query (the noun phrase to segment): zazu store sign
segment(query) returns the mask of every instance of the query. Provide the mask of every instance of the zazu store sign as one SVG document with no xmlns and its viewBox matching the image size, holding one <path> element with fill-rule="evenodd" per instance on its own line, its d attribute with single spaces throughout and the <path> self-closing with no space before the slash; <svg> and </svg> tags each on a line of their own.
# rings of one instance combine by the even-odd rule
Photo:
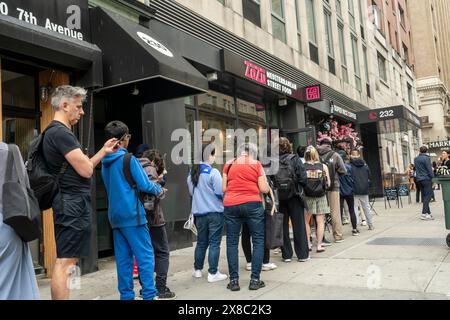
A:
<svg viewBox="0 0 450 320">
<path fill-rule="evenodd" d="M 295 83 L 276 73 L 253 62 L 245 59 L 228 51 L 224 50 L 222 52 L 222 62 L 224 71 L 229 72 L 241 77 L 252 81 L 258 84 L 300 101 L 305 102 L 321 101 L 321 94 L 320 85 L 305 87 L 300 87 Z"/>
<path fill-rule="evenodd" d="M 88 4 L 88 0 L 0 0 L 0 15 L 6 15 L 36 26 L 40 26 L 56 33 L 82 41 L 89 41 L 88 35 L 89 33 Z"/>
</svg>

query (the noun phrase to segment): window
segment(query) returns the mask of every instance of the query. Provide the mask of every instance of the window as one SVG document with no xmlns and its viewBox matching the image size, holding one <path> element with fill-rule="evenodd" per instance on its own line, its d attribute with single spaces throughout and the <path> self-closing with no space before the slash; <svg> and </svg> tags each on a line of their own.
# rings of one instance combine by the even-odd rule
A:
<svg viewBox="0 0 450 320">
<path fill-rule="evenodd" d="M 261 27 L 260 3 L 260 0 L 243 0 L 243 14 L 244 18 L 248 20 L 259 27 Z"/>
<path fill-rule="evenodd" d="M 314 4 L 315 0 L 306 0 L 306 6 L 308 21 L 308 31 L 309 41 L 315 44 L 317 43 L 316 36 L 315 16 Z"/>
<path fill-rule="evenodd" d="M 403 27 L 407 26 L 406 25 L 405 22 L 405 14 L 403 9 L 400 5 L 399 3 L 398 7 L 400 18 L 400 22 Z"/>
<path fill-rule="evenodd" d="M 413 106 L 414 103 L 413 94 L 412 86 L 408 83 L 407 83 L 408 99 L 409 105 L 412 106 Z"/>
<path fill-rule="evenodd" d="M 379 53 L 377 53 L 378 66 L 379 72 L 379 77 L 386 82 L 387 82 L 386 62 L 386 59 Z"/>
<path fill-rule="evenodd" d="M 353 0 L 348 0 L 348 6 L 349 16 L 350 26 L 353 31 L 355 31 L 355 25 L 354 8 L 354 4 Z"/>
<path fill-rule="evenodd" d="M 324 10 L 324 16 L 326 36 L 326 42 L 328 58 L 328 63 L 329 71 L 334 74 L 336 74 L 335 67 L 334 53 L 333 40 L 332 27 L 331 18 L 331 14 L 328 10 Z"/>
<path fill-rule="evenodd" d="M 377 5 L 373 0 L 372 3 L 372 7 L 371 5 L 373 18 L 373 23 L 379 31 L 380 29 L 381 31 L 381 15 L 380 10 Z"/>
<path fill-rule="evenodd" d="M 343 80 L 348 83 L 348 73 L 347 68 L 346 51 L 345 47 L 344 36 L 343 25 L 339 24 L 338 25 L 338 31 L 339 43 L 340 51 L 341 65 L 341 69 Z"/>
<path fill-rule="evenodd" d="M 319 64 L 319 57 L 318 50 L 316 33 L 315 16 L 314 3 L 316 2 L 313 0 L 306 0 L 306 7 L 308 22 L 308 27 L 309 45 L 310 59 L 314 62 L 318 64 Z"/>
<path fill-rule="evenodd" d="M 362 91 L 361 82 L 360 63 L 359 59 L 358 48 L 357 39 L 353 36 L 351 37 L 352 47 L 353 58 L 355 77 L 355 81 L 356 87 L 358 91 Z"/>
<path fill-rule="evenodd" d="M 410 64 L 409 59 L 409 53 L 408 48 L 405 44 L 405 43 L 402 44 L 403 48 L 403 57 L 405 61 L 408 65 Z"/>
<path fill-rule="evenodd" d="M 284 1 L 282 0 L 272 0 L 271 2 L 272 16 L 272 33 L 274 37 L 286 43 L 286 31 L 285 27 L 284 8 Z"/>
<path fill-rule="evenodd" d="M 342 18 L 342 5 L 341 0 L 336 0 L 336 10 L 337 16 Z"/>
<path fill-rule="evenodd" d="M 363 47 L 363 52 L 364 66 L 366 82 L 366 92 L 368 97 L 371 97 L 370 88 L 369 74 L 368 65 L 367 49 L 364 45 Z"/>
<path fill-rule="evenodd" d="M 362 13 L 365 12 L 365 0 L 358 0 L 359 2 L 358 9 L 359 7 L 359 13 L 361 37 L 363 39 L 365 39 L 365 32 L 364 28 L 365 20 L 365 15 Z"/>
<path fill-rule="evenodd" d="M 295 0 L 296 19 L 297 30 L 297 34 L 298 48 L 299 52 L 302 52 L 301 37 L 301 29 L 300 12 L 300 8 L 299 1 L 301 0 Z"/>
</svg>

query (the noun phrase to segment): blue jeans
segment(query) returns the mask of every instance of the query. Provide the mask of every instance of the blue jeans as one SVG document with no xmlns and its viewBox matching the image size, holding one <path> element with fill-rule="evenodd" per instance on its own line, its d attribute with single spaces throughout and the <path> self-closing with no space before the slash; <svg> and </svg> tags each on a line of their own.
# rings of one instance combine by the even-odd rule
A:
<svg viewBox="0 0 450 320">
<path fill-rule="evenodd" d="M 224 222 L 224 215 L 221 213 L 208 213 L 207 215 L 195 216 L 195 223 L 197 230 L 197 244 L 195 250 L 195 259 L 194 266 L 195 270 L 202 270 L 203 268 L 206 252 L 209 246 L 208 261 L 209 268 L 208 271 L 211 274 L 216 274 L 218 270 L 218 263 L 220 255 L 220 248 L 222 233 Z"/>
<path fill-rule="evenodd" d="M 135 295 L 134 288 L 133 274 L 134 260 L 133 256 L 136 257 L 140 279 L 142 286 L 142 298 L 145 300 L 152 300 L 156 295 L 157 291 L 155 287 L 153 275 L 154 271 L 154 255 L 149 232 L 147 224 L 141 226 L 122 228 L 117 228 L 113 229 L 114 247 L 115 252 L 118 281 L 118 287 L 121 300 L 134 300 Z"/>
<path fill-rule="evenodd" d="M 261 202 L 250 202 L 234 206 L 227 206 L 224 211 L 226 227 L 227 227 L 227 257 L 230 276 L 230 280 L 239 280 L 239 275 L 238 248 L 241 225 L 245 222 L 249 228 L 253 246 L 251 279 L 259 280 L 263 261 L 264 251 L 264 217 L 264 210 Z"/>
<path fill-rule="evenodd" d="M 431 180 L 423 180 L 418 182 L 418 184 L 422 193 L 423 206 L 422 213 L 423 214 L 431 214 L 430 207 L 429 208 L 430 199 L 431 201 L 433 195 L 432 182 Z"/>
</svg>

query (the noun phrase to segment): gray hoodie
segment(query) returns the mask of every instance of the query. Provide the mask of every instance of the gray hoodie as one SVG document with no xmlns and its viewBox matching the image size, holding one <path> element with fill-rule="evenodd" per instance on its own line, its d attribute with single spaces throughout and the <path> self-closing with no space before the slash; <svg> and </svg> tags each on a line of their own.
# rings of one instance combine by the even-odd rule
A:
<svg viewBox="0 0 450 320">
<path fill-rule="evenodd" d="M 322 145 L 317 148 L 319 154 L 322 160 L 323 159 L 328 158 L 330 153 L 334 153 L 331 156 L 330 162 L 334 163 L 335 172 L 334 179 L 332 176 L 331 178 L 332 172 L 330 172 L 330 177 L 332 180 L 332 187 L 331 191 L 339 191 L 340 187 L 339 176 L 343 176 L 347 174 L 347 170 L 344 163 L 343 159 L 336 152 L 332 150 L 330 145 L 324 144 L 326 145 Z"/>
</svg>

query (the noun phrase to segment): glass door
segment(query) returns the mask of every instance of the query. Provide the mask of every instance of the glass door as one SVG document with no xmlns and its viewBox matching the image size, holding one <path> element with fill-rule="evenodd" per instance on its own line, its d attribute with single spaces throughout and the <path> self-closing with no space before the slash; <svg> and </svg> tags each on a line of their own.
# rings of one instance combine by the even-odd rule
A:
<svg viewBox="0 0 450 320">
<path fill-rule="evenodd" d="M 298 130 L 281 131 L 281 136 L 283 136 L 289 139 L 289 141 L 293 144 L 293 148 L 294 152 L 296 151 L 299 146 L 310 146 L 308 145 L 316 146 L 316 135 L 315 128 L 313 127 L 307 127 L 309 128 L 296 129 Z"/>
<path fill-rule="evenodd" d="M 29 145 L 32 139 L 38 135 L 39 123 L 40 116 L 39 111 L 39 104 L 37 94 L 38 80 L 37 71 L 27 66 L 9 63 L 8 61 L 2 59 L 1 82 L 1 95 L 2 99 L 1 103 L 2 111 L 2 132 L 3 142 L 10 144 L 16 144 L 19 148 L 24 161 L 27 159 Z M 38 239 L 29 243 L 32 256 L 33 263 L 37 272 L 43 272 L 42 264 L 43 260 L 40 247 L 41 239 Z"/>
</svg>

